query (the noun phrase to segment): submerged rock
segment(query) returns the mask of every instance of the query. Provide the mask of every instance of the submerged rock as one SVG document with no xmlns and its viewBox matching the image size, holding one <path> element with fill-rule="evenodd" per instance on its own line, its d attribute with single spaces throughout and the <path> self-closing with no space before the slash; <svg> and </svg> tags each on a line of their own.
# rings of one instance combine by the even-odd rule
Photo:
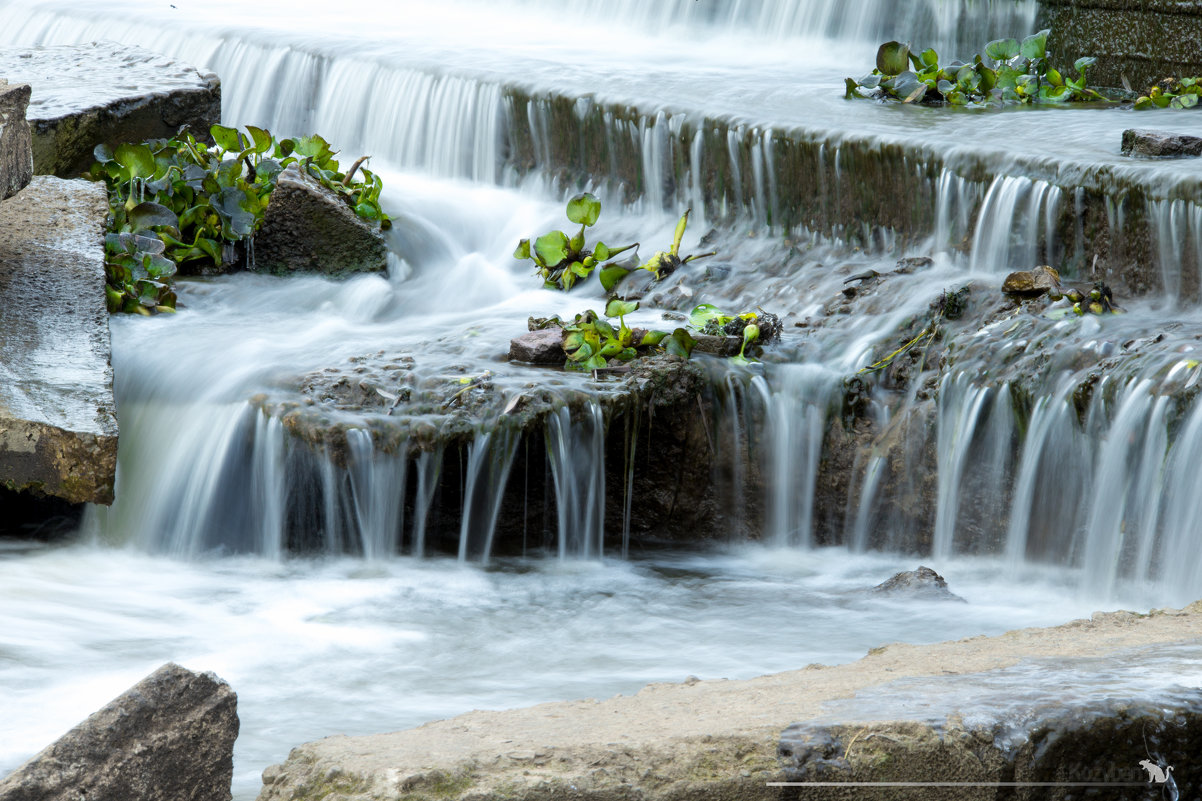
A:
<svg viewBox="0 0 1202 801">
<path fill-rule="evenodd" d="M 253 257 L 247 265 L 251 270 L 279 274 L 313 272 L 334 275 L 358 272 L 384 271 L 387 266 L 387 249 L 379 225 L 360 218 L 341 197 L 301 171 L 294 163 L 281 173 L 266 209 L 263 222 L 253 241 Z"/>
<path fill-rule="evenodd" d="M 211 673 L 198 674 L 169 662 L 84 721 L 0 782 L 0 797 L 8 801 L 208 801 L 229 801 L 233 767 L 232 749 L 239 730 L 236 695 L 230 687 Z"/>
<path fill-rule="evenodd" d="M 220 120 L 221 94 L 218 76 L 144 49 L 112 42 L 92 42 L 84 44 L 15 48 L 0 50 L 0 75 L 31 84 L 33 91 L 28 114 L 31 134 L 34 172 L 75 178 L 91 166 L 94 147 L 102 142 L 115 149 L 121 143 L 174 136 L 184 124 L 206 139 L 210 126 Z"/>
<path fill-rule="evenodd" d="M 916 598 L 929 599 L 964 601 L 964 599 L 949 590 L 946 580 L 934 570 L 921 565 L 917 570 L 900 572 L 873 588 L 872 592 L 894 595 L 903 595 Z"/>
<path fill-rule="evenodd" d="M 1126 129 L 1122 135 L 1121 153 L 1126 156 L 1150 158 L 1170 158 L 1193 157 L 1202 155 L 1202 137 L 1145 129 Z"/>
<path fill-rule="evenodd" d="M 1038 297 L 1060 286 L 1060 276 L 1056 270 L 1048 266 L 1040 266 L 1030 271 L 1018 271 L 1010 273 L 1005 279 L 1002 286 L 1002 291 L 1007 294 L 1023 297 Z"/>
<path fill-rule="evenodd" d="M 13 85 L 0 78 L 0 200 L 10 197 L 28 185 L 33 175 L 33 161 L 30 128 L 26 120 L 26 114 L 31 94 L 31 88 L 25 84 Z"/>
<path fill-rule="evenodd" d="M 564 334 L 561 328 L 546 328 L 525 333 L 511 340 L 508 359 L 514 361 L 541 364 L 564 364 L 566 358 L 562 343 Z"/>
</svg>

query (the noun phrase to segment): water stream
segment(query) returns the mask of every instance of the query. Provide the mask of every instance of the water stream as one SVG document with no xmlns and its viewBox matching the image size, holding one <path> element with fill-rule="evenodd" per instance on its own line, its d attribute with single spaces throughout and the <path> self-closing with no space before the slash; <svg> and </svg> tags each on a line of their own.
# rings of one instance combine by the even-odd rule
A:
<svg viewBox="0 0 1202 801">
<path fill-rule="evenodd" d="M 837 514 L 820 503 L 823 443 L 845 380 L 945 291 L 1058 256 L 1056 216 L 1076 200 L 1050 179 L 1077 170 L 1155 187 L 1146 207 L 1166 288 L 1202 271 L 1198 204 L 1174 195 L 1198 176 L 1169 165 L 1133 166 L 1116 155 L 1129 112 L 1055 109 L 971 115 L 843 102 L 842 76 L 860 73 L 896 16 L 914 21 L 911 35 L 950 50 L 1033 27 L 1034 3 L 911 1 L 905 15 L 884 2 L 545 2 L 363 3 L 350 15 L 317 3 L 149 2 L 0 1 L 0 42 L 14 47 L 110 39 L 150 47 L 220 73 L 226 123 L 264 125 L 280 135 L 319 131 L 348 155 L 370 153 L 388 188 L 382 202 L 396 220 L 390 274 L 338 281 L 241 275 L 185 283 L 176 317 L 111 321 L 122 439 L 116 504 L 90 511 L 79 542 L 62 546 L 8 545 L 0 553 L 0 769 L 8 769 L 165 659 L 221 674 L 239 691 L 243 728 L 237 751 L 235 798 L 254 798 L 260 770 L 306 738 L 397 729 L 468 710 L 634 691 L 645 682 L 740 676 L 854 659 L 885 640 L 931 641 L 1064 621 L 1103 608 L 1182 604 L 1202 595 L 1202 563 L 1191 548 L 1201 495 L 1202 406 L 1169 400 L 1197 383 L 1197 309 L 1169 294 L 1130 300 L 1122 318 L 1030 324 L 1002 318 L 970 340 L 938 387 L 911 386 L 902 407 L 928 413 L 933 440 L 873 397 L 867 413 L 889 436 L 861 454 Z M 595 283 L 568 296 L 544 290 L 510 254 L 518 239 L 562 224 L 562 198 L 587 186 L 606 201 L 599 233 L 606 241 L 662 242 L 685 205 L 698 210 L 683 249 L 692 252 L 713 226 L 717 269 L 663 293 L 679 309 L 704 301 L 787 314 L 785 340 L 757 371 L 716 370 L 714 439 L 732 462 L 732 506 L 739 506 L 743 456 L 770 467 L 761 546 L 651 554 L 605 530 L 604 504 L 638 491 L 604 481 L 604 425 L 597 405 L 579 421 L 557 413 L 548 422 L 544 453 L 557 510 L 553 546 L 513 560 L 494 555 L 495 525 L 521 442 L 504 432 L 482 430 L 467 448 L 407 458 L 379 450 L 363 429 L 348 433 L 345 467 L 315 457 L 247 401 L 307 375 L 378 353 L 404 362 L 414 390 L 490 370 L 505 393 L 532 383 L 581 392 L 583 378 L 504 365 L 504 348 L 530 315 L 571 314 L 605 302 Z M 821 136 L 821 159 L 835 177 L 857 169 L 855 146 L 923 139 L 943 161 L 928 180 L 934 211 L 929 240 L 903 246 L 869 220 L 848 220 L 842 234 L 783 229 L 774 129 Z M 579 119 L 598 113 L 609 153 L 636 153 L 638 181 L 622 184 L 615 164 L 586 179 L 563 179 L 553 162 L 557 95 L 570 96 Z M 921 560 L 943 572 L 969 603 L 956 609 L 873 598 L 864 590 Z M 932 265 L 859 300 L 854 314 L 829 313 L 850 275 L 891 271 L 901 255 L 931 255 Z M 1135 369 L 1102 379 L 1090 398 L 1075 398 L 1087 358 L 1139 349 L 1151 329 L 1168 332 Z M 434 556 L 430 541 L 440 481 L 461 475 L 458 552 Z M 891 462 L 915 465 L 924 451 L 933 458 L 934 516 L 928 523 L 888 513 L 887 501 L 919 488 L 921 467 L 899 476 Z M 1042 375 L 1010 376 L 1026 346 L 1038 342 L 1053 356 Z M 735 187 L 706 207 L 702 176 L 717 164 Z M 999 177 L 984 182 L 956 170 L 970 159 L 986 159 Z M 315 556 L 288 553 L 296 530 L 321 543 Z M 730 124 L 723 142 L 705 138 L 702 118 Z M 529 141 L 533 165 L 514 160 L 515 143 Z M 614 116 L 612 104 L 637 104 L 637 115 Z M 631 322 L 662 323 L 649 309 Z M 546 37 L 551 28 L 590 34 Z"/>
</svg>

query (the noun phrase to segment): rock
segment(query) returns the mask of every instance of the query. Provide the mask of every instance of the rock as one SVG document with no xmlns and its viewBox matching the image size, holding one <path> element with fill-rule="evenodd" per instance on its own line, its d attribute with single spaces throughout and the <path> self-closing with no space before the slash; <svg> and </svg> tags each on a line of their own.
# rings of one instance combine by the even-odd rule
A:
<svg viewBox="0 0 1202 801">
<path fill-rule="evenodd" d="M 120 143 L 173 136 L 185 124 L 207 140 L 209 127 L 220 120 L 221 98 L 219 78 L 189 65 L 140 48 L 111 42 L 92 42 L 86 44 L 3 49 L 0 53 L 0 75 L 30 84 L 33 92 L 27 117 L 32 131 L 33 172 L 75 178 L 91 167 L 95 145 L 104 143 L 115 149 Z"/>
<path fill-rule="evenodd" d="M 236 695 L 230 687 L 211 673 L 197 674 L 170 662 L 149 675 L 1 781 L 0 798 L 14 801 L 229 801 L 233 766 L 233 746 L 239 730 Z"/>
<path fill-rule="evenodd" d="M 10 197 L 28 185 L 34 174 L 30 127 L 25 119 L 31 91 L 27 84 L 10 84 L 0 78 L 0 200 Z"/>
<path fill-rule="evenodd" d="M 906 257 L 898 260 L 893 272 L 896 274 L 908 275 L 917 271 L 929 269 L 934 263 L 933 258 L 922 256 L 920 257 Z"/>
<path fill-rule="evenodd" d="M 538 364 L 564 364 L 566 359 L 562 344 L 563 340 L 563 330 L 558 328 L 548 328 L 528 332 L 512 339 L 510 345 L 508 360 Z"/>
<path fill-rule="evenodd" d="M 110 361 L 109 315 L 105 308 L 103 242 L 108 206 L 104 185 L 82 180 L 67 181 L 40 175 L 18 194 L 0 203 L 0 366 L 0 482 L 9 488 L 62 498 L 73 503 L 112 503 L 117 449 L 117 427 Z"/>
<path fill-rule="evenodd" d="M 1039 266 L 1033 270 L 1012 272 L 1006 277 L 1002 286 L 1002 292 L 1023 297 L 1037 297 L 1060 285 L 1060 280 L 1058 272 L 1049 266 Z"/>
<path fill-rule="evenodd" d="M 1202 137 L 1171 133 L 1162 131 L 1141 129 L 1126 129 L 1122 135 L 1121 154 L 1127 156 L 1149 158 L 1170 158 L 1193 157 L 1202 155 Z"/>
<path fill-rule="evenodd" d="M 950 591 L 944 578 L 935 571 L 925 566 L 920 566 L 917 570 L 901 572 L 873 588 L 872 592 L 895 595 L 904 595 L 915 598 L 964 601 L 964 599 Z"/>
<path fill-rule="evenodd" d="M 751 679 L 652 684 L 637 692 L 601 700 L 568 701 L 501 711 L 476 711 L 402 732 L 356 737 L 335 736 L 297 746 L 283 764 L 265 769 L 259 801 L 323 798 L 327 801 L 557 801 L 564 798 L 597 801 L 777 801 L 781 799 L 1000 799 L 998 787 L 888 788 L 886 792 L 821 787 L 780 789 L 767 783 L 823 778 L 865 781 L 1143 781 L 1144 740 L 1183 776 L 1192 763 L 1202 722 L 1199 689 L 1175 687 L 1166 665 L 1164 689 L 1149 689 L 1147 651 L 1161 643 L 1177 650 L 1202 634 L 1202 606 L 1121 621 L 1105 616 L 1049 629 L 1030 629 L 930 645 L 892 644 L 850 664 L 799 670 Z M 1107 684 L 1092 696 L 1080 677 L 1104 670 Z M 1196 651 L 1179 652 L 1181 670 L 1188 671 Z"/>
<path fill-rule="evenodd" d="M 743 337 L 727 336 L 717 336 L 705 334 L 698 334 L 694 336 L 696 342 L 693 353 L 703 353 L 721 356 L 733 356 L 738 354 L 743 344 Z"/>
<path fill-rule="evenodd" d="M 247 266 L 254 271 L 282 274 L 313 272 L 335 275 L 357 272 L 381 271 L 386 269 L 387 250 L 379 226 L 359 217 L 341 197 L 301 171 L 298 165 L 292 164 L 281 174 L 267 206 L 261 228 L 253 240 L 253 257 Z"/>
</svg>

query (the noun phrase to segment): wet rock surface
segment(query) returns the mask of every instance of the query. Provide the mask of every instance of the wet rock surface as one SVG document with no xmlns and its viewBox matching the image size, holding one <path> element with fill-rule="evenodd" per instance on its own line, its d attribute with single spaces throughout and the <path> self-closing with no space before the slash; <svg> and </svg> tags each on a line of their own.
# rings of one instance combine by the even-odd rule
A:
<svg viewBox="0 0 1202 801">
<path fill-rule="evenodd" d="M 548 328 L 529 332 L 511 339 L 508 360 L 537 364 L 554 364 L 563 365 L 566 359 L 562 344 L 563 340 L 563 332 L 561 328 Z"/>
<path fill-rule="evenodd" d="M 294 163 L 281 173 L 269 201 L 260 230 L 255 234 L 253 252 L 246 266 L 255 271 L 286 275 L 297 272 L 314 272 L 330 275 L 382 271 L 387 268 L 387 250 L 379 225 L 360 218 L 341 197 L 304 173 Z"/>
<path fill-rule="evenodd" d="M 32 140 L 26 117 L 30 96 L 30 87 L 25 84 L 13 84 L 0 79 L 0 200 L 10 197 L 28 184 L 33 175 Z"/>
<path fill-rule="evenodd" d="M 8 801 L 142 801 L 229 801 L 233 767 L 233 745 L 239 730 L 236 695 L 228 685 L 212 674 L 198 674 L 168 663 L 128 690 L 1 781 L 0 797 Z"/>
<path fill-rule="evenodd" d="M 1056 270 L 1047 266 L 1041 266 L 1029 271 L 1018 271 L 1008 274 L 1003 283 L 1001 290 L 1005 293 L 1022 297 L 1037 297 L 1060 287 L 1060 276 Z"/>
<path fill-rule="evenodd" d="M 1167 132 L 1158 130 L 1138 129 L 1128 129 L 1122 133 L 1121 151 L 1123 155 L 1147 158 L 1177 158 L 1202 156 L 1202 137 Z"/>
<path fill-rule="evenodd" d="M 963 598 L 951 592 L 945 579 L 933 569 L 920 565 L 916 570 L 900 572 L 873 588 L 872 592 L 894 596 L 933 600 L 951 600 L 964 602 Z"/>
<path fill-rule="evenodd" d="M 108 318 L 104 298 L 103 234 L 108 208 L 104 186 L 81 180 L 69 181 L 40 175 L 24 190 L 0 204 L 0 370 L 0 479 L 7 487 L 56 497 L 72 502 L 112 502 L 117 446 L 117 425 L 113 395 Z"/>
<path fill-rule="evenodd" d="M 86 44 L 4 49 L 0 54 L 0 76 L 32 86 L 28 117 L 31 129 L 34 172 L 72 178 L 86 171 L 93 161 L 93 149 L 102 142 L 115 149 L 120 143 L 173 136 L 185 124 L 205 139 L 210 126 L 221 119 L 220 82 L 216 76 L 195 67 L 139 48 L 112 42 L 94 42 Z"/>
<path fill-rule="evenodd" d="M 651 685 L 632 696 L 547 704 L 502 712 L 477 711 L 398 733 L 361 737 L 332 737 L 295 748 L 285 763 L 265 769 L 260 801 L 307 798 L 387 800 L 589 798 L 598 800 L 864 798 L 864 788 L 788 788 L 786 796 L 769 781 L 1105 781 L 1122 783 L 1109 798 L 1132 798 L 1146 788 L 1144 736 L 1156 760 L 1176 765 L 1179 777 L 1202 730 L 1198 691 L 1146 681 L 1148 663 L 1192 659 L 1202 630 L 1202 609 L 1195 605 L 1181 611 L 1101 614 L 1051 629 L 1030 629 L 934 645 L 892 645 L 876 649 L 856 663 L 834 667 L 819 666 L 742 681 L 713 680 Z M 974 788 L 888 788 L 889 798 L 967 798 Z M 1065 692 L 1085 670 L 1108 677 L 1106 691 Z M 998 788 L 982 788 L 980 798 L 998 798 Z"/>
</svg>

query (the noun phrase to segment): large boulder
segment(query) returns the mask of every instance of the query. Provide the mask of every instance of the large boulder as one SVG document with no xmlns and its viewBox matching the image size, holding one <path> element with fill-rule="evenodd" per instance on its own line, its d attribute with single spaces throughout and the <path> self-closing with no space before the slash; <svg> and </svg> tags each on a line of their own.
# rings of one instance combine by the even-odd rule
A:
<svg viewBox="0 0 1202 801">
<path fill-rule="evenodd" d="M 185 63 L 136 47 L 110 42 L 94 42 L 83 44 L 0 49 L 0 75 L 32 85 L 28 118 L 32 134 L 33 168 L 36 173 L 76 178 L 91 166 L 95 146 L 103 142 L 113 148 L 122 143 L 172 136 L 185 124 L 206 138 L 211 125 L 220 120 L 221 102 L 220 82 L 216 76 Z"/>
<path fill-rule="evenodd" d="M 20 193 L 0 203 L 0 482 L 7 488 L 60 498 L 71 503 L 112 503 L 118 436 L 112 381 L 109 317 L 106 307 L 103 239 L 108 208 L 106 189 L 99 183 L 38 176 Z"/>
<path fill-rule="evenodd" d="M 0 200 L 8 198 L 28 185 L 33 175 L 33 163 L 30 128 L 26 120 L 26 113 L 31 94 L 30 86 L 23 84 L 10 84 L 4 80 L 0 80 Z"/>
<path fill-rule="evenodd" d="M 360 218 L 340 196 L 300 170 L 299 165 L 293 164 L 280 174 L 264 215 L 263 224 L 253 239 L 253 256 L 246 264 L 250 270 L 280 274 L 311 272 L 335 275 L 357 272 L 383 271 L 387 265 L 387 250 L 379 225 Z"/>
<path fill-rule="evenodd" d="M 152 673 L 1 781 L 0 798 L 10 801 L 229 801 L 233 768 L 232 748 L 239 729 L 235 692 L 213 674 L 197 674 L 170 662 Z"/>
<path fill-rule="evenodd" d="M 564 331 L 559 328 L 548 328 L 528 332 L 512 339 L 510 345 L 508 359 L 512 361 L 540 364 L 553 364 L 564 365 L 566 358 L 563 343 Z"/>
<path fill-rule="evenodd" d="M 1058 289 L 1060 285 L 1060 280 L 1058 272 L 1049 266 L 1039 266 L 1033 270 L 1012 272 L 1006 276 L 1002 288 L 1004 293 L 1021 297 L 1037 297 L 1046 293 L 1053 289 Z"/>
<path fill-rule="evenodd" d="M 1194 136 L 1163 131 L 1142 129 L 1127 129 L 1122 133 L 1121 153 L 1127 156 L 1149 158 L 1170 158 L 1193 157 L 1202 155 L 1202 138 Z"/>
</svg>

